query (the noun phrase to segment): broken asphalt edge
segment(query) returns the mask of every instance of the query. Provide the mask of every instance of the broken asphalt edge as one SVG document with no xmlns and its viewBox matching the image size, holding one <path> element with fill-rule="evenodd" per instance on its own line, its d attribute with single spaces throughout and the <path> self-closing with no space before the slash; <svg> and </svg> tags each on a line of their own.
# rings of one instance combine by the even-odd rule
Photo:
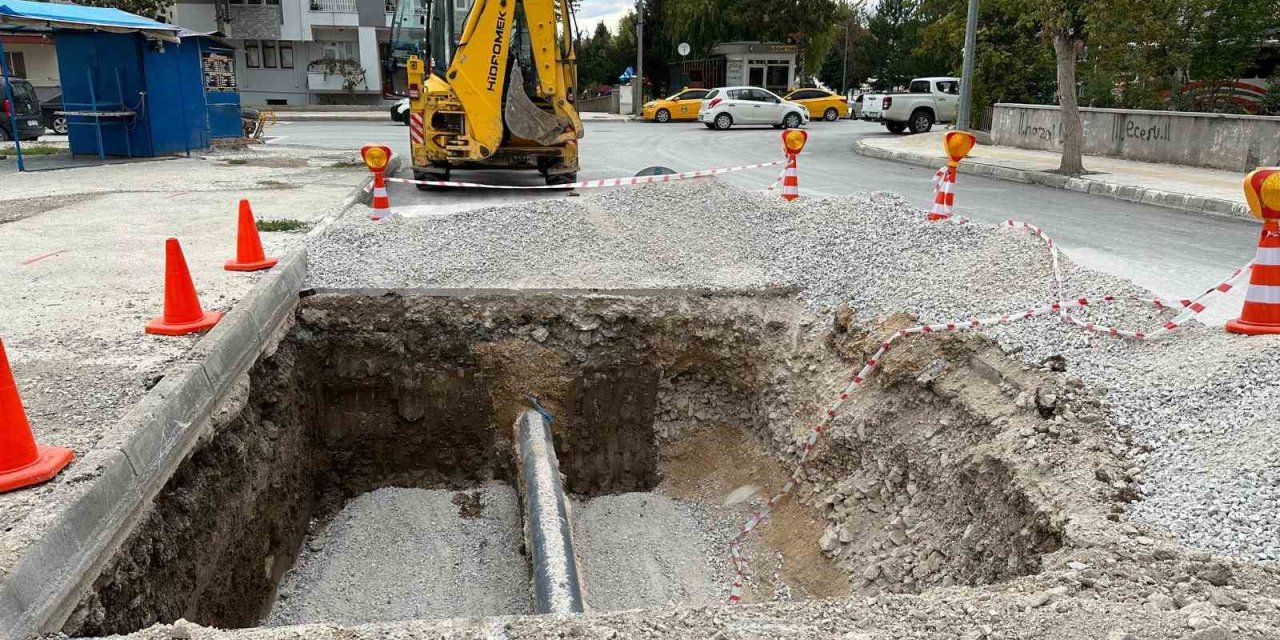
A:
<svg viewBox="0 0 1280 640">
<path fill-rule="evenodd" d="M 968 159 L 959 165 L 959 172 L 1026 184 L 1033 184 L 1119 200 L 1168 208 L 1186 212 L 1242 219 L 1253 219 L 1246 204 L 1228 200 L 1110 183 L 1085 177 L 1073 178 L 1043 171 L 1017 169 Z M 854 152 L 860 155 L 897 162 L 935 168 L 945 165 L 948 159 L 942 155 L 932 155 L 885 149 L 869 144 L 864 140 L 856 140 L 854 144 Z"/>
<path fill-rule="evenodd" d="M 168 368 L 159 382 L 90 450 L 69 469 L 63 482 L 74 494 L 51 515 L 40 536 L 23 551 L 9 574 L 0 577 L 0 637 L 21 640 L 39 633 L 56 632 L 73 612 L 82 594 L 92 583 L 177 468 L 211 426 L 211 419 L 239 380 L 246 375 L 262 353 L 271 353 L 289 327 L 307 271 L 307 247 L 297 247 L 261 279 L 193 349 Z"/>
</svg>

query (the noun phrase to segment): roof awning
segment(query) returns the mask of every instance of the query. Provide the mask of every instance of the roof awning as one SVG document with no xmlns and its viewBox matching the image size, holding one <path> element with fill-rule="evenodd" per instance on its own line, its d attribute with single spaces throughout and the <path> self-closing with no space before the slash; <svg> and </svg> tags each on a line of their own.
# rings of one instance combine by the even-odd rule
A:
<svg viewBox="0 0 1280 640">
<path fill-rule="evenodd" d="M 61 29 L 94 30 L 116 33 L 139 32 L 149 38 L 178 42 L 178 34 L 180 27 L 145 18 L 117 9 L 79 6 L 71 4 L 57 4 L 24 0 L 0 0 L 0 32 L 13 31 L 44 31 Z"/>
</svg>

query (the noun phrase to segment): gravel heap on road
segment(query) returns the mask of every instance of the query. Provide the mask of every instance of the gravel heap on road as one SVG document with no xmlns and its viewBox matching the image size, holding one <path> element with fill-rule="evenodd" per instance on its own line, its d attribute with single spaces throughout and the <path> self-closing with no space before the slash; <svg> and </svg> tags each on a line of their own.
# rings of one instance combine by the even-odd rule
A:
<svg viewBox="0 0 1280 640">
<path fill-rule="evenodd" d="M 723 603 L 727 597 L 731 572 L 723 543 L 733 526 L 707 527 L 708 517 L 691 504 L 656 493 L 630 493 L 619 495 L 603 496 L 575 504 L 572 511 L 575 550 L 579 560 L 587 605 L 593 611 L 606 611 L 669 606 L 702 606 Z"/>
<path fill-rule="evenodd" d="M 906 310 L 926 322 L 1018 311 L 1052 301 L 1055 290 L 1047 248 L 1027 231 L 927 223 L 922 212 L 890 193 L 784 203 L 776 197 L 744 192 L 707 179 L 462 212 L 451 216 L 371 223 L 361 215 L 348 215 L 310 246 L 311 287 L 731 287 L 798 286 L 811 309 L 822 314 L 846 302 L 859 320 L 872 321 Z M 1155 342 L 1137 344 L 1085 333 L 1047 318 L 987 330 L 1007 350 L 1036 365 L 1051 355 L 1065 358 L 1068 375 L 1106 393 L 1106 415 L 1145 497 L 1131 508 L 1134 516 L 1167 529 L 1195 548 L 1257 560 L 1280 560 L 1280 451 L 1269 410 L 1280 398 L 1280 339 L 1232 337 L 1196 324 Z M 1113 294 L 1120 302 L 1073 313 L 1095 322 L 1151 331 L 1170 316 L 1130 299 L 1145 293 L 1126 281 L 1076 267 L 1063 257 L 1067 298 Z"/>
<path fill-rule="evenodd" d="M 277 603 L 265 624 L 275 626 L 323 622 L 348 624 L 430 618 L 527 614 L 532 611 L 527 563 L 522 553 L 521 520 L 516 492 L 507 485 L 494 483 L 473 491 L 384 488 L 360 496 L 348 502 L 332 522 L 308 541 L 306 550 L 279 587 Z M 475 494 L 479 494 L 479 513 L 473 512 Z"/>
</svg>

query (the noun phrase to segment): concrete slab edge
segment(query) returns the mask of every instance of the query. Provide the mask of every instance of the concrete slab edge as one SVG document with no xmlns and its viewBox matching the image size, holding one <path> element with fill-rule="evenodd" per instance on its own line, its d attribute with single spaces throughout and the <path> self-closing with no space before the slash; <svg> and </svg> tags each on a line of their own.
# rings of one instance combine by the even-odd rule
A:
<svg viewBox="0 0 1280 640">
<path fill-rule="evenodd" d="M 209 426 L 212 414 L 238 377 L 245 375 L 293 314 L 307 269 L 306 246 L 296 249 L 265 275 L 213 330 L 196 344 L 91 451 L 72 465 L 65 482 L 75 487 L 76 494 L 53 518 L 41 537 L 24 550 L 10 573 L 0 580 L 0 637 L 21 640 L 39 633 L 56 632 L 72 613 L 84 590 L 88 588 L 152 501 Z"/>
<path fill-rule="evenodd" d="M 276 120 L 280 122 L 383 122 L 392 123 L 388 108 L 377 112 L 366 112 L 330 113 L 320 112 L 275 112 Z"/>
<path fill-rule="evenodd" d="M 1085 177 L 1071 178 L 1042 171 L 1019 169 L 974 161 L 965 161 L 959 167 L 960 173 L 978 175 L 997 179 L 1079 192 L 1092 195 L 1168 208 L 1186 212 L 1246 219 L 1253 219 L 1245 204 L 1222 199 L 1110 183 Z M 854 152 L 860 155 L 897 162 L 935 168 L 945 165 L 947 161 L 942 155 L 935 156 L 880 148 L 860 140 L 854 142 Z"/>
</svg>

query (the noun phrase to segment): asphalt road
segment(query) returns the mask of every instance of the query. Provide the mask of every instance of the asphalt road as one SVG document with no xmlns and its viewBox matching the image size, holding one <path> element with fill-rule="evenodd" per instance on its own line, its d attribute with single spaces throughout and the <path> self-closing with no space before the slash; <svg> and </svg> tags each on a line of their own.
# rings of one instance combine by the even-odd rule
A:
<svg viewBox="0 0 1280 640">
<path fill-rule="evenodd" d="M 1186 297 L 1198 294 L 1252 258 L 1260 226 L 1253 222 L 1186 213 L 1071 192 L 962 174 L 956 188 L 956 214 L 986 223 L 1012 218 L 1042 226 L 1076 262 L 1132 280 L 1162 296 Z M 779 132 L 769 127 L 712 131 L 696 123 L 659 124 L 617 121 L 591 121 L 582 144 L 582 179 L 629 176 L 646 167 L 660 165 L 683 171 L 761 162 L 782 157 Z M 932 203 L 931 169 L 858 156 L 852 152 L 853 141 L 861 137 L 890 135 L 881 127 L 862 122 L 810 123 L 810 140 L 799 161 L 801 195 L 837 196 L 870 191 L 890 191 L 902 194 L 926 210 Z M 286 123 L 270 131 L 277 144 L 353 148 L 372 142 L 390 144 L 397 152 L 408 153 L 408 128 L 387 122 Z M 406 215 L 441 215 L 485 205 L 533 197 L 562 197 L 561 193 L 464 190 L 419 192 L 410 185 L 393 184 L 389 192 L 394 209 Z M 535 172 L 455 172 L 454 180 L 536 185 L 543 184 Z M 765 189 L 778 174 L 771 168 L 728 175 L 720 178 L 745 189 Z M 1224 321 L 1239 304 L 1227 304 L 1210 318 Z"/>
</svg>

